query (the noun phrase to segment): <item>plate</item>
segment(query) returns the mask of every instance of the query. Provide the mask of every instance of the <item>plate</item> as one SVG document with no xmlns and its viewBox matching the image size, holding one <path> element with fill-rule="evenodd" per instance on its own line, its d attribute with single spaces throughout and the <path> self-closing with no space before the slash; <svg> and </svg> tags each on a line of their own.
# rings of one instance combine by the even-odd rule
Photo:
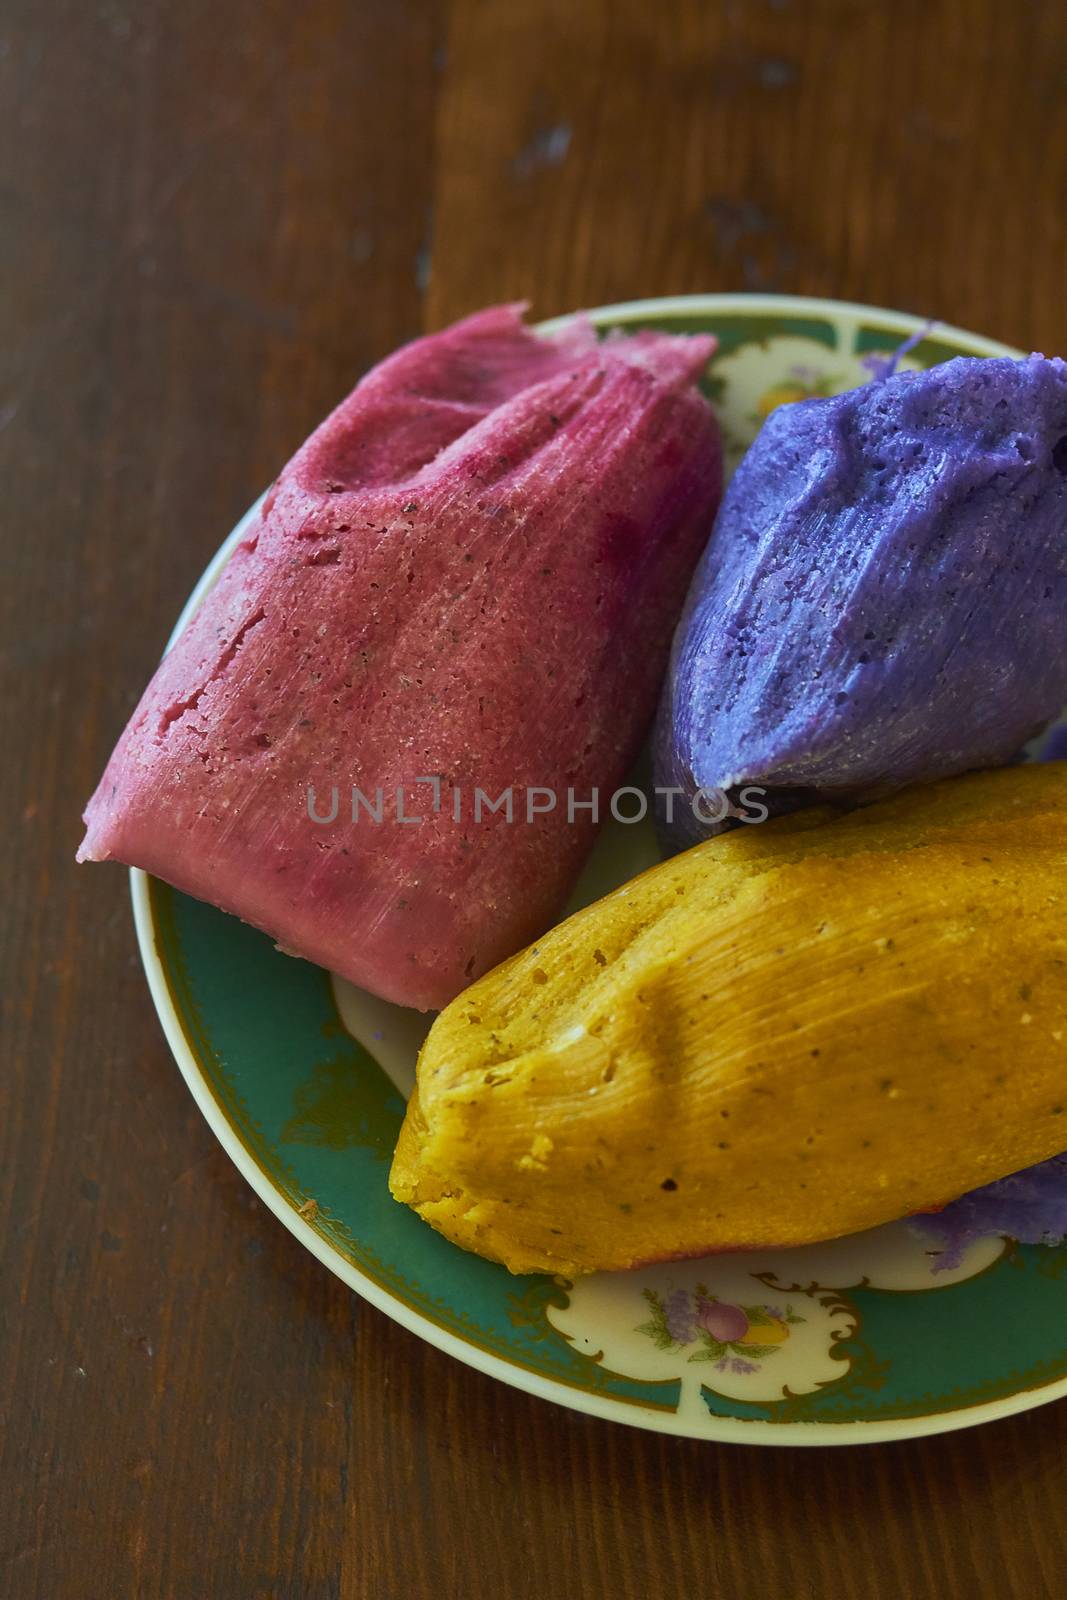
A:
<svg viewBox="0 0 1067 1600">
<path fill-rule="evenodd" d="M 389 1196 L 386 1177 L 426 1019 L 376 1000 L 283 953 L 253 929 L 134 870 L 132 891 L 138 940 L 154 1001 L 180 1069 L 211 1128 L 263 1201 L 319 1260 L 368 1301 L 431 1343 L 499 1380 L 580 1411 L 666 1433 L 755 1444 L 832 1444 L 900 1439 L 963 1427 L 1038 1405 L 1067 1393 L 1067 1252 L 994 1238 L 975 1242 L 955 1270 L 937 1271 L 937 1258 L 904 1222 L 814 1248 L 708 1258 L 568 1282 L 545 1276 L 516 1277 L 451 1245 Z M 723 422 L 728 465 L 734 465 L 774 405 L 851 388 L 904 339 L 921 335 L 901 365 L 919 369 L 955 355 L 1018 355 L 984 338 L 896 313 L 826 301 L 754 296 L 703 296 L 616 305 L 591 313 L 598 325 L 713 332 L 720 341 L 704 382 Z M 602 837 L 576 899 L 589 900 L 656 859 L 651 831 L 617 825 Z M 257 502 L 208 567 L 174 631 L 180 631 L 260 507 Z"/>
</svg>

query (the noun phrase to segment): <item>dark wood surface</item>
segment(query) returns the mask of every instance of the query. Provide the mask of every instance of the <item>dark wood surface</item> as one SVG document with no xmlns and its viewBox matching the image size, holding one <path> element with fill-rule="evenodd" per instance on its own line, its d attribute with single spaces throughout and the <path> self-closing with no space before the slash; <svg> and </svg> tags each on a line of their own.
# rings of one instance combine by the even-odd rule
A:
<svg viewBox="0 0 1067 1600">
<path fill-rule="evenodd" d="M 8 0 L 0 39 L 5 283 L 0 438 L 3 460 L 3 1048 L 0 1175 L 4 1260 L 0 1300 L 0 1595 L 6 1600 L 246 1600 L 707 1596 L 1032 1600 L 1067 1588 L 1067 1405 L 923 1443 L 804 1453 L 676 1441 L 583 1418 L 504 1388 L 427 1347 L 351 1296 L 261 1208 L 208 1132 L 170 1060 L 138 969 L 123 873 L 72 866 L 80 809 L 195 577 L 240 512 L 361 370 L 406 338 L 497 298 L 528 296 L 539 315 L 618 298 L 694 290 L 778 290 L 842 296 L 939 315 L 1028 348 L 1063 349 L 1067 198 L 1067 15 L 1058 0 L 300 0 Z"/>
</svg>

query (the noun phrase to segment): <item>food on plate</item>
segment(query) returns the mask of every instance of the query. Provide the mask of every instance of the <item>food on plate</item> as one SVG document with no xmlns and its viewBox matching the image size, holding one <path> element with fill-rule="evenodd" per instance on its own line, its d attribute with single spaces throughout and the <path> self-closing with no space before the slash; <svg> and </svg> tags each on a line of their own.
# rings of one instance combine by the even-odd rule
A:
<svg viewBox="0 0 1067 1600">
<path fill-rule="evenodd" d="M 910 1226 L 928 1241 L 935 1256 L 934 1272 L 959 1266 L 967 1246 L 974 1240 L 1002 1233 L 1022 1243 L 1058 1245 L 1067 1240 L 1067 1154 L 1062 1154 L 1003 1178 L 955 1200 L 934 1214 L 913 1216 Z"/>
<path fill-rule="evenodd" d="M 1061 764 L 986 771 L 911 790 L 840 816 L 822 807 L 720 836 L 660 864 L 570 919 L 470 987 L 438 1017 L 425 1041 L 391 1176 L 392 1192 L 453 1241 L 518 1271 L 584 1272 L 739 1248 L 796 1245 L 835 1237 L 929 1208 L 1061 1151 L 1067 1143 L 1067 775 Z"/>
<path fill-rule="evenodd" d="M 1067 363 L 1034 355 L 1026 360 L 958 358 L 921 373 L 900 373 L 832 398 L 802 401 L 773 410 L 730 485 L 676 634 L 656 732 L 657 784 L 679 794 L 661 802 L 666 835 L 680 848 L 727 826 L 718 797 L 761 785 L 774 812 L 820 798 L 855 804 L 907 785 L 1006 762 L 1067 703 Z"/>
<path fill-rule="evenodd" d="M 269 932 L 283 946 L 390 1000 L 424 1009 L 444 1005 L 469 981 L 535 936 L 560 912 L 597 830 L 584 800 L 621 782 L 648 729 L 685 590 L 713 520 L 722 485 L 718 425 L 696 385 L 715 345 L 710 336 L 616 335 L 600 343 L 582 319 L 547 339 L 524 328 L 518 307 L 485 311 L 400 351 L 368 375 L 297 453 L 269 493 L 260 519 L 151 681 L 89 804 L 80 858 L 135 864 Z M 510 789 L 513 811 L 492 809 Z"/>
</svg>

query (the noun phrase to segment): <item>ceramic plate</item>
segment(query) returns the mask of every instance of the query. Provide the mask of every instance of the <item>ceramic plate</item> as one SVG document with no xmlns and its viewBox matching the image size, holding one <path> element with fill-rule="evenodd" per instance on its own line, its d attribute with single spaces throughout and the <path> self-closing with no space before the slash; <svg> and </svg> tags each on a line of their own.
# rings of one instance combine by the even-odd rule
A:
<svg viewBox="0 0 1067 1600">
<path fill-rule="evenodd" d="M 1067 1251 L 1021 1246 L 999 1237 L 975 1243 L 957 1269 L 940 1272 L 928 1247 L 903 1222 L 820 1247 L 711 1258 L 568 1282 L 543 1276 L 516 1277 L 449 1244 L 388 1195 L 387 1172 L 426 1020 L 366 996 L 304 962 L 288 957 L 248 926 L 134 871 L 132 889 L 139 943 L 154 1000 L 180 1068 L 214 1132 L 265 1203 L 322 1262 L 374 1305 L 443 1350 L 500 1380 L 581 1411 L 663 1432 L 756 1444 L 817 1444 L 898 1439 L 965 1426 L 1037 1405 L 1067 1392 Z M 921 329 L 914 318 L 858 306 L 771 297 L 710 296 L 615 305 L 593 314 L 598 325 L 713 332 L 720 342 L 704 384 L 721 417 L 732 467 L 772 407 L 804 396 L 831 394 L 868 380 L 871 361 Z M 600 844 L 578 898 L 592 898 L 656 858 L 650 833 L 616 825 Z M 902 364 L 922 368 L 957 354 L 1017 355 L 980 337 L 940 325 L 924 334 Z M 215 557 L 178 624 L 180 630 L 259 506 L 255 506 Z"/>
</svg>

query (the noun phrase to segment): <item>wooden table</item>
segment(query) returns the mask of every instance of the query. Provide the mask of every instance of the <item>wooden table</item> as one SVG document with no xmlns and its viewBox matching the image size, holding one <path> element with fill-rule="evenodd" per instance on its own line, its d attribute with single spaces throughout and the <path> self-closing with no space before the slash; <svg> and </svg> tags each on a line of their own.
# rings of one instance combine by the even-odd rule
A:
<svg viewBox="0 0 1067 1600">
<path fill-rule="evenodd" d="M 1067 1585 L 1067 1406 L 918 1444 L 802 1453 L 677 1441 L 597 1422 L 503 1388 L 427 1347 L 355 1299 L 265 1213 L 208 1132 L 167 1054 L 135 955 L 125 880 L 119 870 L 73 868 L 80 810 L 194 580 L 221 537 L 306 433 L 366 367 L 403 340 L 487 302 L 527 296 L 538 315 L 627 297 L 701 290 L 778 290 L 852 298 L 946 317 L 1026 348 L 1063 349 L 1067 180 L 1067 15 L 1056 0 L 301 0 L 10 0 L 0 56 L 7 281 L 0 443 L 4 450 L 4 826 L 2 1195 L 0 1593 L 7 1600 L 278 1600 L 668 1596 L 1036 1599 Z"/>
</svg>

